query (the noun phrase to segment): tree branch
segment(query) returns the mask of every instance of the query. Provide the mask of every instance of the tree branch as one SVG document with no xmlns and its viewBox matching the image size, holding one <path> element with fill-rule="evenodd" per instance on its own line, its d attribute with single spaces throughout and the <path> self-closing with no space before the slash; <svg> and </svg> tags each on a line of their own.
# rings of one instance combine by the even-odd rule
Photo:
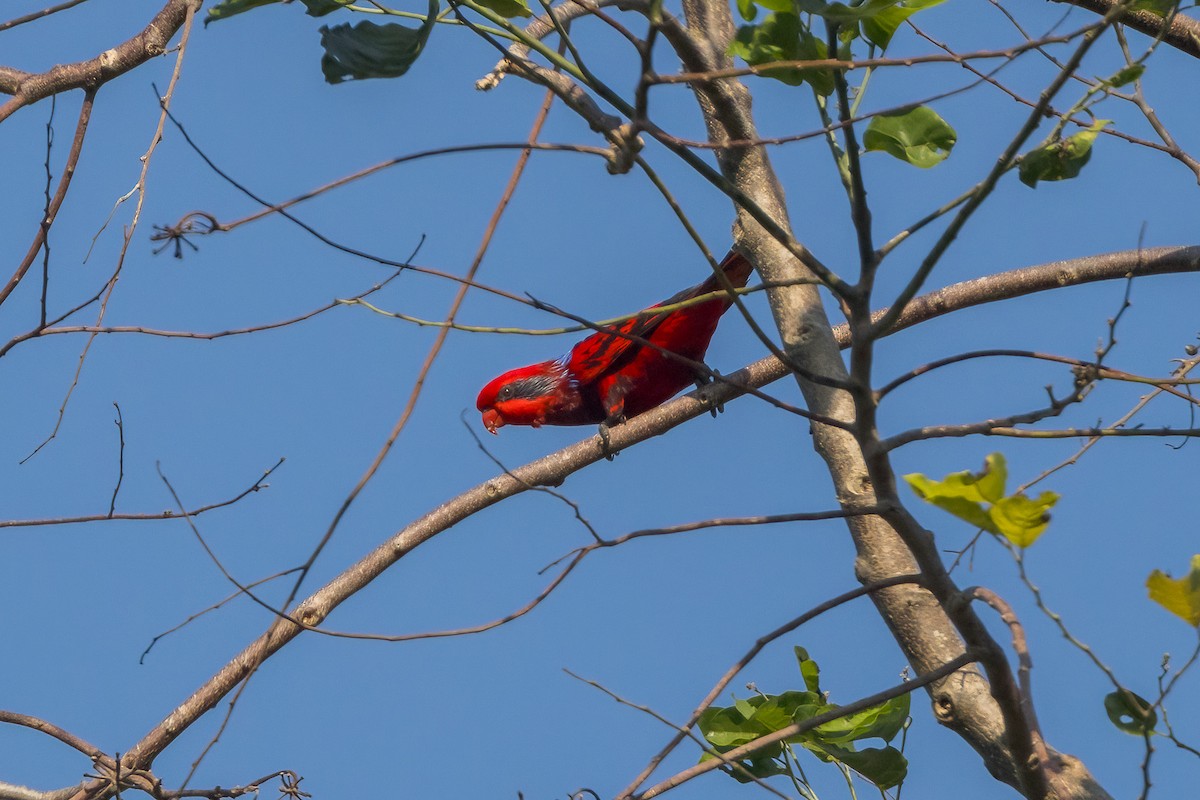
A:
<svg viewBox="0 0 1200 800">
<path fill-rule="evenodd" d="M 166 52 L 170 40 L 182 26 L 190 9 L 193 13 L 199 10 L 203 0 L 170 0 L 139 34 L 89 60 L 57 65 L 42 73 L 29 73 L 9 66 L 0 66 L 0 93 L 13 96 L 0 107 L 0 123 L 19 109 L 52 95 L 79 88 L 94 90 L 105 83 Z"/>
<path fill-rule="evenodd" d="M 1200 21 L 1177 12 L 1165 18 L 1145 10 L 1126 10 L 1119 18 L 1120 23 L 1155 38 L 1161 37 L 1162 41 L 1196 58 L 1200 58 Z M 1107 15 L 1120 4 L 1120 0 L 1052 0 L 1056 2 L 1062 2 L 1092 11 L 1102 16 Z"/>
<path fill-rule="evenodd" d="M 305 625 L 316 626 L 341 604 L 422 543 L 484 509 L 533 486 L 561 484 L 568 475 L 605 458 L 598 436 L 589 438 L 489 480 L 440 505 L 394 534 L 377 548 L 303 601 L 292 615 Z M 1126 273 L 1151 274 L 1200 270 L 1200 247 L 1119 253 L 1025 269 L 952 286 L 911 301 L 892 332 L 962 308 L 1075 283 L 1124 277 Z M 253 670 L 303 631 L 299 625 L 282 623 L 254 640 L 129 750 L 123 760 L 127 768 L 143 768 L 202 715 L 212 708 Z M 610 429 L 610 446 L 619 450 L 662 434 L 685 421 L 707 412 L 710 406 L 693 392 Z M 763 386 L 788 374 L 781 362 L 768 357 L 729 376 L 731 380 L 751 386 Z M 719 384 L 705 388 L 710 397 L 724 403 L 743 393 L 736 385 Z M 841 347 L 849 343 L 848 329 L 841 325 L 833 334 Z M 958 712 L 952 700 L 946 700 L 942 717 Z"/>
</svg>

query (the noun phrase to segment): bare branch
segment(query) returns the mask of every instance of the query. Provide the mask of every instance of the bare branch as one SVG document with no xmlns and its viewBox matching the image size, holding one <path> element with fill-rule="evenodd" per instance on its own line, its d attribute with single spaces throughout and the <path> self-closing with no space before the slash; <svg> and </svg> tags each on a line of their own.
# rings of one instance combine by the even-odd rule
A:
<svg viewBox="0 0 1200 800">
<path fill-rule="evenodd" d="M 42 19 L 53 14 L 69 9 L 87 1 L 85 0 L 68 0 L 55 6 L 47 7 L 31 13 L 0 23 L 0 32 L 31 22 Z"/>
<path fill-rule="evenodd" d="M 125 754 L 127 766 L 147 765 L 195 720 L 212 708 L 256 667 L 300 634 L 305 626 L 318 626 L 334 609 L 414 549 L 451 526 L 531 486 L 561 484 L 566 476 L 604 458 L 597 437 L 592 437 L 513 470 L 511 476 L 498 476 L 436 507 L 401 530 L 298 605 L 292 616 L 301 624 L 277 624 L 248 645 Z M 1120 253 L 1026 269 L 959 284 L 914 300 L 897 322 L 894 331 L 961 308 L 1076 283 L 1124 277 L 1131 270 L 1140 275 L 1200 270 L 1200 248 L 1164 248 L 1139 252 Z M 653 437 L 709 410 L 693 392 L 610 429 L 611 445 L 619 450 Z M 762 386 L 788 373 L 780 362 L 766 358 L 730 376 L 747 385 Z M 725 402 L 740 394 L 734 386 L 717 385 L 706 388 L 716 401 Z M 848 331 L 843 327 L 835 334 L 840 342 L 848 343 Z"/>
<path fill-rule="evenodd" d="M 193 517 L 215 509 L 230 506 L 251 494 L 270 487 L 265 481 L 285 461 L 281 458 L 273 466 L 265 471 L 251 486 L 234 497 L 227 500 L 199 507 L 193 510 L 177 513 L 168 509 L 157 513 L 127 513 L 123 514 L 109 513 L 74 517 L 48 518 L 25 520 L 0 520 L 0 528 L 11 528 L 69 524 L 114 520 L 124 520 L 143 521 L 173 519 L 183 516 Z"/>
<path fill-rule="evenodd" d="M 75 172 L 92 112 L 95 90 L 90 88 L 85 94 L 71 147 L 53 199 L 49 202 L 36 234 L 26 254 L 9 280 L 0 290 L 0 304 L 4 303 L 24 277 L 43 245 L 65 198 Z"/>
<path fill-rule="evenodd" d="M 54 94 L 80 88 L 92 93 L 105 83 L 166 52 L 167 45 L 189 16 L 199 9 L 203 0 L 169 0 L 142 32 L 132 38 L 86 61 L 58 65 L 43 73 L 33 74 L 10 67 L 0 66 L 0 93 L 12 95 L 11 99 L 0 106 L 0 123 L 17 110 Z"/>
<path fill-rule="evenodd" d="M 103 751 L 85 740 L 47 721 L 29 715 L 21 714 L 0 709 L 0 723 L 20 726 L 33 729 L 52 737 L 65 744 L 94 759 L 103 758 Z"/>
<path fill-rule="evenodd" d="M 1005 698 L 1002 702 L 1018 705 L 1026 725 L 1036 759 L 1022 766 L 1031 773 L 1038 773 L 1027 778 L 1025 783 L 1047 785 L 1050 780 L 1046 772 L 1053 772 L 1054 766 L 1039 727 L 1032 698 L 1031 672 L 1033 666 L 1024 629 L 1011 606 L 994 591 L 985 587 L 975 586 L 964 591 L 964 596 L 982 601 L 996 611 L 1011 631 L 1013 649 L 1018 657 L 1018 672 L 1019 686 L 1001 680 L 993 681 L 993 692 Z M 1002 675 L 1011 679 L 1011 672 L 1005 670 Z"/>
</svg>

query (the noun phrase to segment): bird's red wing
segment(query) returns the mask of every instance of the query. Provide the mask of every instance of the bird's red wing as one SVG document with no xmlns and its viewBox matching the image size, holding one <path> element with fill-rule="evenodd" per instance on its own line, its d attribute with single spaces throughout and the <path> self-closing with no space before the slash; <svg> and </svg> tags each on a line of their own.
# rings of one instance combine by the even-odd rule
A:
<svg viewBox="0 0 1200 800">
<path fill-rule="evenodd" d="M 664 320 L 674 313 L 688 313 L 677 310 L 636 317 L 597 332 L 578 343 L 569 354 L 569 370 L 573 379 L 580 385 L 591 383 L 616 365 L 623 357 L 632 355 L 631 348 L 642 347 L 640 340 L 648 339 Z M 741 254 L 731 250 L 722 261 L 721 268 L 734 287 L 744 287 L 751 271 L 750 263 Z M 646 310 L 680 303 L 698 296 L 719 290 L 722 284 L 713 274 L 699 285 L 687 288 Z"/>
<path fill-rule="evenodd" d="M 594 333 L 574 346 L 569 357 L 569 369 L 572 378 L 582 385 L 592 383 L 640 344 L 634 337 L 646 339 L 667 315 L 663 313 L 644 317 L 636 317 Z"/>
</svg>

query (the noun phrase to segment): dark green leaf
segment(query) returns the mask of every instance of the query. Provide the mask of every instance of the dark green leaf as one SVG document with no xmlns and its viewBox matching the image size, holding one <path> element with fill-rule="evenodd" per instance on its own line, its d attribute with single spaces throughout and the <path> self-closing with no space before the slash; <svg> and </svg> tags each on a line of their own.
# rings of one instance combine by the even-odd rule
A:
<svg viewBox="0 0 1200 800">
<path fill-rule="evenodd" d="M 1104 697 L 1104 706 L 1110 720 L 1118 729 L 1130 734 L 1142 736 L 1153 731 L 1157 722 L 1157 716 L 1148 701 L 1136 694 L 1127 690 L 1112 692 Z"/>
<path fill-rule="evenodd" d="M 307 15 L 314 17 L 320 17 L 343 8 L 351 1 L 339 2 L 336 0 L 300 0 L 305 5 Z"/>
<path fill-rule="evenodd" d="M 788 772 L 776 759 L 783 753 L 781 748 L 775 747 L 770 749 L 775 751 L 773 755 L 758 755 L 748 760 L 740 760 L 736 762 L 742 769 L 725 766 L 721 766 L 722 770 L 742 783 L 749 783 L 756 778 L 763 779 Z M 700 762 L 711 760 L 715 758 L 713 754 L 706 753 L 701 757 Z M 750 773 L 755 777 L 750 777 L 746 772 Z"/>
<path fill-rule="evenodd" d="M 1193 626 L 1200 626 L 1200 555 L 1194 555 L 1191 561 L 1191 569 L 1187 575 L 1177 580 L 1158 570 L 1154 570 L 1148 578 L 1146 584 L 1151 599 L 1173 614 L 1183 619 Z"/>
<path fill-rule="evenodd" d="M 205 20 L 205 25 L 215 20 L 225 19 L 240 14 L 258 7 L 277 3 L 283 0 L 224 0 L 208 10 Z"/>
<path fill-rule="evenodd" d="M 746 21 L 753 21 L 757 15 L 757 7 L 752 0 L 737 0 L 737 8 L 740 16 Z"/>
<path fill-rule="evenodd" d="M 783 12 L 769 14 L 760 25 L 741 25 L 730 47 L 730 54 L 741 58 L 752 66 L 779 61 L 799 59 L 798 46 L 801 23 L 795 14 Z M 765 71 L 761 74 L 794 86 L 802 85 L 804 78 L 801 71 L 793 68 L 779 68 Z"/>
<path fill-rule="evenodd" d="M 1019 177 L 1022 182 L 1034 188 L 1039 181 L 1057 181 L 1070 179 L 1077 176 L 1090 159 L 1093 143 L 1100 132 L 1111 120 L 1097 120 L 1091 127 L 1070 137 L 1043 144 L 1022 156 L 1019 166 Z"/>
<path fill-rule="evenodd" d="M 906 778 L 908 761 L 898 750 L 890 746 L 883 748 L 867 748 L 860 750 L 824 743 L 814 743 L 813 747 L 822 749 L 830 757 L 844 764 L 864 776 L 879 788 L 885 790 L 896 786 Z"/>
<path fill-rule="evenodd" d="M 798 50 L 800 60 L 823 60 L 829 57 L 828 50 L 825 42 L 811 33 L 806 27 L 801 32 Z M 818 94 L 827 97 L 835 91 L 835 81 L 833 71 L 829 69 L 803 69 L 798 71 Z"/>
<path fill-rule="evenodd" d="M 404 74 L 420 55 L 436 17 L 437 5 L 435 0 L 430 0 L 428 18 L 419 28 L 413 29 L 396 23 L 378 24 L 366 20 L 352 27 L 348 24 L 321 28 L 321 44 L 326 49 L 321 64 L 327 82 L 334 84 L 350 79 L 360 80 L 369 78 L 398 77 Z"/>
<path fill-rule="evenodd" d="M 864 147 L 869 151 L 877 150 L 886 152 L 901 160 L 922 168 L 932 167 L 946 158 L 956 143 L 956 131 L 931 109 L 925 106 L 917 106 L 903 111 L 878 115 L 872 118 L 864 135 Z"/>
<path fill-rule="evenodd" d="M 478 0 L 479 4 L 507 18 L 526 17 L 532 16 L 532 13 L 526 1 L 527 0 Z"/>
</svg>

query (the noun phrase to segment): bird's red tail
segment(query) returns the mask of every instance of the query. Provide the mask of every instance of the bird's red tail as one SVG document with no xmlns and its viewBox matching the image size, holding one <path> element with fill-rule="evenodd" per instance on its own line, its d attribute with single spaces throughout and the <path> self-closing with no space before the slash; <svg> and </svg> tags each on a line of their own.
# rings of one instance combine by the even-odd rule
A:
<svg viewBox="0 0 1200 800">
<path fill-rule="evenodd" d="M 730 250 L 721 263 L 720 267 L 731 284 L 736 288 L 741 288 L 745 287 L 752 272 L 752 265 L 741 253 L 735 250 Z M 698 287 L 695 294 L 699 295 L 721 290 L 723 286 L 714 273 Z"/>
</svg>

